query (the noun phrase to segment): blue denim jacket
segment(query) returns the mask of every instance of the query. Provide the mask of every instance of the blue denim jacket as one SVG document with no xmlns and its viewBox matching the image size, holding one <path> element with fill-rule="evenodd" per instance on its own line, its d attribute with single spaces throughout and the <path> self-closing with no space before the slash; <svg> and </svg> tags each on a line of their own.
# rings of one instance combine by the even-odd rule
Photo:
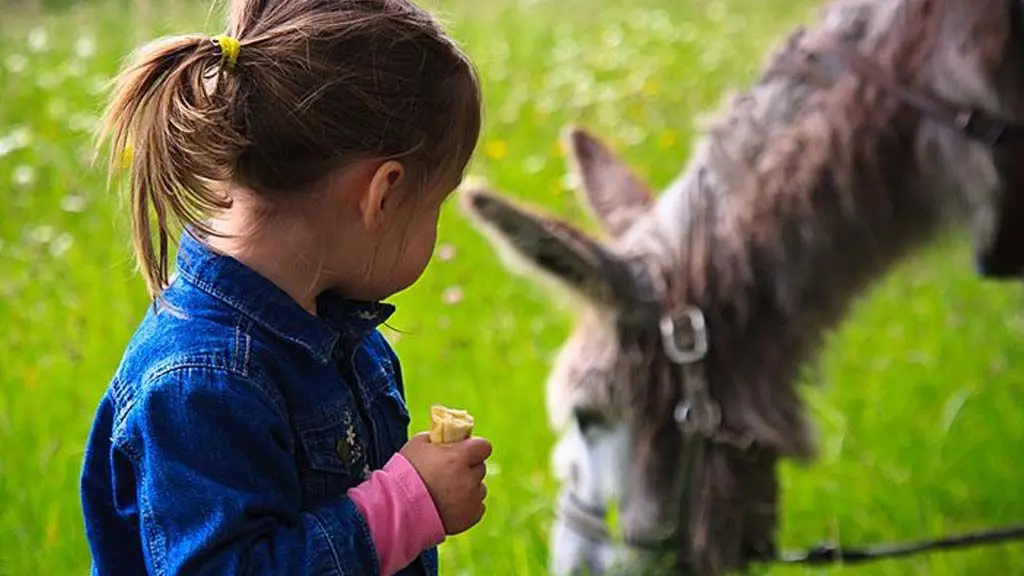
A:
<svg viewBox="0 0 1024 576">
<path fill-rule="evenodd" d="M 355 302 L 324 294 L 318 299 L 319 317 L 312 316 L 271 282 L 234 259 L 214 253 L 185 233 L 177 257 L 177 276 L 165 293 L 166 307 L 150 309 L 127 348 L 121 364 L 99 406 L 84 457 L 81 490 L 86 532 L 93 557 L 93 574 L 227 574 L 378 575 L 379 564 L 366 523 L 345 492 L 387 461 L 406 442 L 409 420 L 397 357 L 377 329 L 395 310 L 389 304 Z M 399 574 L 431 576 L 437 574 L 437 550 L 432 547 Z"/>
</svg>

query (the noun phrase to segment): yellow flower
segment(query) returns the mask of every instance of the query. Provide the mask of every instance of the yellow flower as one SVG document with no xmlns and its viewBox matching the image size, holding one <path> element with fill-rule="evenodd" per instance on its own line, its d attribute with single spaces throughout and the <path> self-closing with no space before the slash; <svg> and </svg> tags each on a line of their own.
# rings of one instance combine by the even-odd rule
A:
<svg viewBox="0 0 1024 576">
<path fill-rule="evenodd" d="M 45 545 L 47 548 L 51 548 L 55 545 L 60 534 L 60 509 L 56 506 L 52 506 L 50 510 L 49 517 L 46 527 L 45 538 Z"/>
<path fill-rule="evenodd" d="M 133 148 L 130 144 L 126 145 L 121 155 L 121 165 L 122 169 L 127 169 L 131 167 L 133 159 Z"/>
<path fill-rule="evenodd" d="M 500 140 L 486 142 L 484 149 L 485 154 L 490 158 L 497 160 L 503 158 L 507 153 L 507 146 L 505 142 Z"/>
</svg>

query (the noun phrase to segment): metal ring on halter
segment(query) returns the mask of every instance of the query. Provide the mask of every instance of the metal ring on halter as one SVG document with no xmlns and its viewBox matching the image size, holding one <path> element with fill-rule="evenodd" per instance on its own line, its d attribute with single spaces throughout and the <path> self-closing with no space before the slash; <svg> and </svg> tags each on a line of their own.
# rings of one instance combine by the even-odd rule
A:
<svg viewBox="0 0 1024 576">
<path fill-rule="evenodd" d="M 673 414 L 676 422 L 682 431 L 688 435 L 702 434 L 709 435 L 717 432 L 721 424 L 721 411 L 714 402 L 708 399 L 696 405 L 690 401 L 683 401 L 678 404 Z"/>
<path fill-rule="evenodd" d="M 663 341 L 663 347 L 669 359 L 678 364 L 691 364 L 703 359 L 708 350 L 708 337 L 705 319 L 701 310 L 695 307 L 687 307 L 682 311 L 690 324 L 693 332 L 694 343 L 692 348 L 687 350 L 680 347 L 675 335 L 676 327 L 675 319 L 672 314 L 667 314 L 662 317 L 660 324 L 660 329 Z"/>
</svg>

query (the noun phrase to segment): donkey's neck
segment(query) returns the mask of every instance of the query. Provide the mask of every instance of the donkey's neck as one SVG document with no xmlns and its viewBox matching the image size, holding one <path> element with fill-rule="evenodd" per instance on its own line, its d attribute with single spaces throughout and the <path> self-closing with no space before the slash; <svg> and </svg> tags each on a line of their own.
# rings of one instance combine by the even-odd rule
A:
<svg viewBox="0 0 1024 576">
<path fill-rule="evenodd" d="M 722 407 L 726 425 L 755 434 L 759 441 L 798 458 L 812 455 L 796 385 L 801 368 L 814 358 L 826 335 L 843 320 L 857 296 L 947 224 L 958 224 L 968 217 L 992 221 L 992 196 L 1000 186 L 990 151 L 898 104 L 890 95 L 851 73 L 833 73 L 827 83 L 816 82 L 790 74 L 766 74 L 752 88 L 732 99 L 698 145 L 684 174 L 663 193 L 647 224 L 637 226 L 627 243 L 641 242 L 629 248 L 650 255 L 692 304 L 700 305 L 708 319 L 711 343 L 707 366 L 709 383 Z M 853 43 L 901 82 L 955 102 L 980 102 L 995 110 L 999 100 L 973 68 L 964 66 L 959 42 L 940 41 L 942 9 L 931 0 L 848 0 L 833 4 L 818 25 L 795 35 L 768 62 L 778 62 L 795 50 L 825 51 L 840 41 Z"/>
<path fill-rule="evenodd" d="M 900 129 L 901 118 L 864 94 L 819 92 L 787 79 L 763 82 L 731 105 L 727 117 L 701 142 L 685 175 L 663 195 L 653 215 L 655 236 L 662 249 L 661 258 L 691 302 L 702 307 L 710 327 L 712 347 L 707 361 L 708 379 L 721 405 L 728 427 L 754 433 L 759 441 L 794 457 L 810 457 L 813 451 L 796 385 L 801 367 L 813 359 L 827 333 L 841 322 L 856 296 L 939 229 L 943 211 L 932 182 L 924 182 L 915 171 L 921 159 L 914 151 L 917 126 L 912 122 Z"/>
</svg>

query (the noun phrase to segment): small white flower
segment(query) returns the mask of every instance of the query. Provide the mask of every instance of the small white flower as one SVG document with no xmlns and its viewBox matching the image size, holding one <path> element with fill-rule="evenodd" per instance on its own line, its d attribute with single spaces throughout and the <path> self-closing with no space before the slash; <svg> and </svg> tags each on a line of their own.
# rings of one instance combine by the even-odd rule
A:
<svg viewBox="0 0 1024 576">
<path fill-rule="evenodd" d="M 47 91 L 55 91 L 59 85 L 60 86 L 64 79 L 62 75 L 55 70 L 44 70 L 35 75 L 36 85 L 41 89 Z"/>
<path fill-rule="evenodd" d="M 64 121 L 64 119 L 68 113 L 68 104 L 64 99 L 58 98 L 54 98 L 48 103 L 47 110 L 49 116 L 53 119 L 59 121 Z"/>
<path fill-rule="evenodd" d="M 17 75 L 23 72 L 27 69 L 28 61 L 26 57 L 20 54 L 11 54 L 5 59 L 4 64 L 7 69 L 13 74 Z"/>
<path fill-rule="evenodd" d="M 86 198 L 82 195 L 73 193 L 64 197 L 61 202 L 61 209 L 67 212 L 74 213 L 80 213 L 84 211 L 88 203 Z"/>
<path fill-rule="evenodd" d="M 38 27 L 29 32 L 28 39 L 28 45 L 31 50 L 35 52 L 40 52 L 46 49 L 49 44 L 49 38 L 47 32 L 43 29 Z"/>
<path fill-rule="evenodd" d="M 29 242 L 37 244 L 47 244 L 54 240 L 56 236 L 56 231 L 52 226 L 46 225 L 42 225 L 31 230 L 28 235 Z"/>
<path fill-rule="evenodd" d="M 613 27 L 605 30 L 602 36 L 602 40 L 607 48 L 612 49 L 616 48 L 622 44 L 623 40 L 623 31 L 617 27 Z"/>
<path fill-rule="evenodd" d="M 31 133 L 27 128 L 19 126 L 4 136 L 0 136 L 0 158 L 10 153 L 26 147 L 31 143 L 32 137 Z"/>
<path fill-rule="evenodd" d="M 65 79 L 70 78 L 77 78 L 83 76 L 85 73 L 85 69 L 82 63 L 78 61 L 69 61 L 60 69 Z"/>
<path fill-rule="evenodd" d="M 90 58 L 96 53 L 96 41 L 90 36 L 83 36 L 78 39 L 75 44 L 75 54 L 82 58 Z"/>
<path fill-rule="evenodd" d="M 50 244 L 49 250 L 52 256 L 56 258 L 60 257 L 70 249 L 73 244 L 73 239 L 68 233 L 62 233 L 53 240 Z"/>
<path fill-rule="evenodd" d="M 107 78 L 98 77 L 94 78 L 90 81 L 90 92 L 96 95 L 104 93 L 108 91 L 111 87 L 111 83 Z"/>
<path fill-rule="evenodd" d="M 35 171 L 31 166 L 25 165 L 20 165 L 13 171 L 13 180 L 15 184 L 21 187 L 27 187 L 34 183 L 35 179 Z"/>
<path fill-rule="evenodd" d="M 462 301 L 463 297 L 463 293 L 461 288 L 457 286 L 452 286 L 445 290 L 442 296 L 442 301 L 448 305 L 453 305 Z"/>
<path fill-rule="evenodd" d="M 442 244 L 438 249 L 438 258 L 442 261 L 446 262 L 452 260 L 456 254 L 456 250 L 454 246 L 450 244 Z"/>
<path fill-rule="evenodd" d="M 543 156 L 531 156 L 524 161 L 523 170 L 529 174 L 534 174 L 538 173 L 545 168 L 547 161 Z"/>
<path fill-rule="evenodd" d="M 83 132 L 93 132 L 99 124 L 98 118 L 92 115 L 86 114 L 76 113 L 67 120 L 68 127 L 72 130 Z"/>
</svg>

